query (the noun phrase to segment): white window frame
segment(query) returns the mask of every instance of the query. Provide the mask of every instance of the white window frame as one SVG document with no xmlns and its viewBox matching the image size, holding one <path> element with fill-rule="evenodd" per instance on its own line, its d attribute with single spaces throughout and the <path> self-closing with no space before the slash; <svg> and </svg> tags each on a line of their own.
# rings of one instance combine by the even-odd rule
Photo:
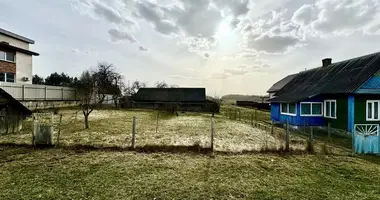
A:
<svg viewBox="0 0 380 200">
<path fill-rule="evenodd" d="M 9 52 L 1 51 L 0 52 L 1 52 L 5 54 L 4 59 L 0 59 L 0 61 L 2 61 L 14 63 L 16 62 L 16 53 L 14 53 L 14 61 L 11 61 L 7 60 L 7 53 Z"/>
<path fill-rule="evenodd" d="M 366 103 L 366 121 L 380 121 L 380 100 L 367 100 Z M 378 104 L 378 119 L 375 119 L 374 116 L 375 112 L 374 111 L 374 103 L 377 102 Z M 368 118 L 368 103 L 371 103 L 372 105 L 372 118 Z"/>
<path fill-rule="evenodd" d="M 337 104 L 336 100 L 324 100 L 324 117 L 327 118 L 333 119 L 337 119 Z M 335 113 L 335 117 L 332 117 L 331 114 L 332 113 L 331 110 L 332 112 L 331 107 L 331 102 L 334 102 L 335 103 L 335 107 L 334 111 Z M 330 103 L 330 116 L 327 116 L 327 104 Z"/>
<path fill-rule="evenodd" d="M 300 116 L 323 116 L 324 110 L 323 103 L 321 102 L 301 102 L 300 105 Z M 312 108 L 313 110 L 312 105 L 315 104 L 320 104 L 321 106 L 321 114 L 312 114 L 313 113 L 312 110 L 313 112 Z M 302 104 L 310 104 L 310 112 L 311 114 L 302 114 Z"/>
<path fill-rule="evenodd" d="M 16 74 L 11 72 L 0 72 L 0 73 L 4 73 L 4 81 L 0 80 L 0 82 L 15 83 L 16 81 Z M 12 82 L 8 82 L 7 79 L 7 74 L 10 73 L 14 74 L 14 81 Z"/>
<path fill-rule="evenodd" d="M 293 103 L 295 104 L 295 113 L 289 113 L 289 104 L 291 103 L 281 103 L 280 106 L 280 112 L 282 115 L 297 116 L 297 103 Z M 287 106 L 287 108 L 288 112 L 283 112 L 282 109 L 282 104 L 286 104 Z"/>
</svg>

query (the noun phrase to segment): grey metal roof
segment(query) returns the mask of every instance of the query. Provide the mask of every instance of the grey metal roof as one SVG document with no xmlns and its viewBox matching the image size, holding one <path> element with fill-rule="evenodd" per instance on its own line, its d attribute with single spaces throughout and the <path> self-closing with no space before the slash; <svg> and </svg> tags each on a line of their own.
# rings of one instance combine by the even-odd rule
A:
<svg viewBox="0 0 380 200">
<path fill-rule="evenodd" d="M 325 67 L 319 67 L 298 73 L 293 79 L 280 90 L 276 94 L 277 97 L 270 99 L 271 102 L 294 102 L 318 95 L 323 94 L 348 94 L 352 93 L 374 74 L 380 70 L 380 52 L 375 53 L 355 58 L 331 64 Z"/>
<path fill-rule="evenodd" d="M 205 101 L 206 99 L 206 95 L 205 88 L 140 88 L 136 95 L 131 98 L 135 101 L 152 101 L 171 102 L 175 102 L 179 101 L 184 102 Z"/>
<path fill-rule="evenodd" d="M 1 87 L 0 90 L 0 95 L 8 99 L 9 99 L 10 103 L 11 104 L 18 108 L 23 112 L 24 116 L 29 116 L 33 113 L 30 110 L 17 100 L 4 90 Z"/>
<path fill-rule="evenodd" d="M 38 53 L 24 49 L 14 46 L 7 44 L 9 43 L 0 42 L 0 48 L 3 48 L 16 51 L 24 53 L 30 55 L 39 56 L 39 53 Z"/>
<path fill-rule="evenodd" d="M 278 91 L 282 88 L 294 78 L 297 74 L 292 74 L 290 75 L 289 75 L 279 81 L 274 84 L 273 85 L 267 92 L 270 93 L 270 92 L 274 92 Z"/>
<path fill-rule="evenodd" d="M 16 39 L 32 44 L 36 43 L 35 42 L 35 41 L 25 37 L 11 32 L 3 29 L 1 27 L 0 29 L 0 34 L 3 34 Z"/>
</svg>

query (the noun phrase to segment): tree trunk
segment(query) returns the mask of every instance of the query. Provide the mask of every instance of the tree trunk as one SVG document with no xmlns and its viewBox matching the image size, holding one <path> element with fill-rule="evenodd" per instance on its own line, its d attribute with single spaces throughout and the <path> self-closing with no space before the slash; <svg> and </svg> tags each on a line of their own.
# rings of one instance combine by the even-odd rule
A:
<svg viewBox="0 0 380 200">
<path fill-rule="evenodd" d="M 115 98 L 113 99 L 115 107 L 119 107 L 118 106 L 117 98 Z"/>
<path fill-rule="evenodd" d="M 88 114 L 86 114 L 84 115 L 85 125 L 85 129 L 88 129 L 89 128 L 88 119 Z"/>
</svg>

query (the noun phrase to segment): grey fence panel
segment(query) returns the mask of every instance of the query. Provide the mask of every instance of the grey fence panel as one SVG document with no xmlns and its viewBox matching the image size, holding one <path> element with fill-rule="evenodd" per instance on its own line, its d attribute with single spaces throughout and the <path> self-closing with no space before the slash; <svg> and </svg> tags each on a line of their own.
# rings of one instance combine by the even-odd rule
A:
<svg viewBox="0 0 380 200">
<path fill-rule="evenodd" d="M 16 99 L 19 100 L 75 100 L 76 98 L 76 91 L 74 88 L 54 86 L 36 85 L 30 84 L 26 84 L 10 83 L 0 82 L 0 87 Z"/>
</svg>

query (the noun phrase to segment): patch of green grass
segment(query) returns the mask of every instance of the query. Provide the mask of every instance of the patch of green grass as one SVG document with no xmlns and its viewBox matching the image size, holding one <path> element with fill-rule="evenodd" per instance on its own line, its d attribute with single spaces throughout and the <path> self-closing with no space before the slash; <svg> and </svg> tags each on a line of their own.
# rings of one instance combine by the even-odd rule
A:
<svg viewBox="0 0 380 200">
<path fill-rule="evenodd" d="M 378 188 L 380 177 L 379 158 L 374 157 L 368 160 L 357 157 L 304 155 L 290 156 L 282 156 L 266 154 L 246 155 L 217 155 L 213 158 L 206 156 L 191 154 L 169 154 L 161 153 L 149 154 L 95 151 L 85 152 L 79 152 L 68 150 L 55 149 L 35 150 L 19 148 L 1 148 L 0 152 L 1 164 L 0 177 L 0 199 L 378 199 L 380 195 Z"/>
</svg>

